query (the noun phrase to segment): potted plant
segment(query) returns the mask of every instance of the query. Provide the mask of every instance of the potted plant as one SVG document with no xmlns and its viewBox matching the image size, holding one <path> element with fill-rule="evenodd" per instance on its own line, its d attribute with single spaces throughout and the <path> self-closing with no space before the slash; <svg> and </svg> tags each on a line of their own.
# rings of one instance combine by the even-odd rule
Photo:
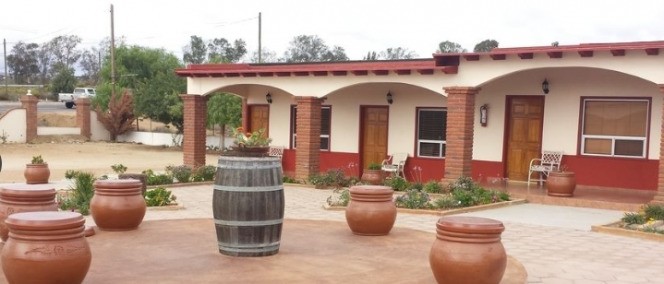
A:
<svg viewBox="0 0 664 284">
<path fill-rule="evenodd" d="M 43 159 L 41 155 L 37 155 L 32 157 L 31 163 L 26 164 L 26 168 L 24 172 L 24 176 L 27 184 L 43 184 L 49 182 L 50 172 L 48 165 Z"/>
<path fill-rule="evenodd" d="M 263 128 L 253 132 L 245 132 L 241 126 L 237 128 L 233 129 L 234 144 L 235 144 L 234 150 L 237 152 L 246 152 L 262 154 L 266 154 L 269 150 L 269 145 L 273 140 L 265 135 L 265 130 Z"/>
<path fill-rule="evenodd" d="M 576 186 L 576 180 L 575 173 L 567 169 L 568 168 L 564 165 L 559 168 L 559 170 L 550 172 L 547 178 L 546 184 L 547 186 L 547 194 L 550 196 L 568 197 L 572 197 Z"/>
<path fill-rule="evenodd" d="M 381 164 L 373 162 L 369 164 L 367 169 L 364 170 L 362 175 L 361 178 L 362 181 L 373 185 L 381 185 L 383 182 L 384 176 L 383 178 L 383 173 L 381 169 Z"/>
</svg>

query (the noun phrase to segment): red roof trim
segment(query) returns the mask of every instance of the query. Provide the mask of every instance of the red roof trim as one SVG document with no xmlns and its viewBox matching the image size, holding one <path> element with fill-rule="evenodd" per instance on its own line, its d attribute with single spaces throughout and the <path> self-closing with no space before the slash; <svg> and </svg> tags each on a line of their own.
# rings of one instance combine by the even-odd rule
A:
<svg viewBox="0 0 664 284">
<path fill-rule="evenodd" d="M 659 49 L 657 48 L 649 48 L 645 49 L 646 54 L 649 55 L 658 55 L 659 53 Z"/>
<path fill-rule="evenodd" d="M 593 57 L 594 53 L 594 51 L 590 50 L 579 50 L 578 52 L 581 57 Z"/>
<path fill-rule="evenodd" d="M 478 54 L 466 54 L 468 55 L 463 55 L 464 59 L 466 59 L 468 61 L 478 61 L 480 59 L 480 55 Z"/>
<path fill-rule="evenodd" d="M 612 49 L 611 52 L 613 56 L 625 56 L 625 49 Z"/>
<path fill-rule="evenodd" d="M 399 70 L 395 70 L 396 74 L 401 75 L 409 75 L 411 74 L 411 70 L 409 69 L 403 69 Z"/>
<path fill-rule="evenodd" d="M 490 54 L 490 57 L 494 60 L 505 60 L 506 58 L 506 54 L 497 54 L 494 53 Z"/>
<path fill-rule="evenodd" d="M 534 53 L 530 52 L 525 52 L 527 53 L 518 53 L 518 56 L 522 59 L 532 59 L 534 57 Z"/>
<path fill-rule="evenodd" d="M 561 58 L 563 57 L 563 53 L 560 51 L 550 51 L 552 52 L 547 52 L 547 55 L 551 58 Z"/>
</svg>

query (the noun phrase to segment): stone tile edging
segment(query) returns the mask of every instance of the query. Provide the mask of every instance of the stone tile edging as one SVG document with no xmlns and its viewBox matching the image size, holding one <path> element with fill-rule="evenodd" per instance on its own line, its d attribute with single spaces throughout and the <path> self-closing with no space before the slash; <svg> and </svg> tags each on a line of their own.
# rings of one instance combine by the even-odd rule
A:
<svg viewBox="0 0 664 284">
<path fill-rule="evenodd" d="M 620 221 L 602 225 L 595 225 L 591 226 L 591 231 L 596 232 L 609 234 L 627 237 L 640 238 L 638 239 L 650 240 L 660 242 L 664 242 L 664 234 L 651 233 L 628 229 L 614 227 L 615 225 L 620 223 Z"/>
<path fill-rule="evenodd" d="M 506 201 L 497 203 L 487 204 L 463 208 L 454 209 L 448 210 L 439 210 L 417 209 L 397 208 L 397 212 L 401 213 L 414 214 L 421 214 L 442 216 L 449 215 L 471 212 L 493 209 L 516 205 L 528 203 L 525 199 L 515 199 L 517 200 Z M 324 202 L 323 207 L 325 210 L 336 211 L 345 211 L 346 207 L 342 206 L 331 206 L 325 203 Z"/>
<path fill-rule="evenodd" d="M 183 205 L 178 203 L 179 204 L 172 204 L 164 206 L 148 206 L 147 209 L 149 211 L 173 211 L 182 210 L 186 209 Z"/>
</svg>

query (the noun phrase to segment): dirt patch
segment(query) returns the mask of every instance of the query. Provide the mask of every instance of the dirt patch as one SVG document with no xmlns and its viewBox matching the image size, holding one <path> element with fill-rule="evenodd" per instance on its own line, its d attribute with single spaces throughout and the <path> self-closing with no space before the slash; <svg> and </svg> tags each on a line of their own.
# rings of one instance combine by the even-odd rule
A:
<svg viewBox="0 0 664 284">
<path fill-rule="evenodd" d="M 51 172 L 51 181 L 57 181 L 64 180 L 64 173 L 68 170 L 84 170 L 99 176 L 113 173 L 110 166 L 116 164 L 123 164 L 128 168 L 127 173 L 138 173 L 149 168 L 155 171 L 163 171 L 168 165 L 183 165 L 183 154 L 180 148 L 157 146 L 152 146 L 130 143 L 85 142 L 83 143 L 55 143 L 23 144 L 0 144 L 0 155 L 3 161 L 0 173 L 0 183 L 25 182 L 23 175 L 26 163 L 30 163 L 32 156 L 41 155 L 48 164 Z M 207 164 L 216 166 L 218 155 L 208 154 L 205 159 Z"/>
<path fill-rule="evenodd" d="M 38 116 L 38 126 L 51 127 L 77 127 L 76 118 L 76 112 L 67 112 L 65 113 L 38 113 L 37 118 Z"/>
</svg>

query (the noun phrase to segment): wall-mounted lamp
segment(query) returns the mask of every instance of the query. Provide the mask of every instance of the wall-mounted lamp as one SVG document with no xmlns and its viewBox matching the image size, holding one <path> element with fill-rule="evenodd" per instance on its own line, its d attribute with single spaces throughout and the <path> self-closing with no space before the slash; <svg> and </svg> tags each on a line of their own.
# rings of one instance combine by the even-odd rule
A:
<svg viewBox="0 0 664 284">
<path fill-rule="evenodd" d="M 549 83 L 546 78 L 542 83 L 542 90 L 544 94 L 548 94 L 549 92 Z"/>
<path fill-rule="evenodd" d="M 486 127 L 488 123 L 488 106 L 489 105 L 485 104 L 481 106 L 480 107 L 480 122 L 481 126 Z"/>
<path fill-rule="evenodd" d="M 266 97 L 266 101 L 270 104 L 273 102 L 272 95 L 268 92 L 265 97 Z"/>
<path fill-rule="evenodd" d="M 391 92 L 388 91 L 387 95 L 386 93 L 386 99 L 388 103 L 388 104 L 392 104 L 393 102 L 393 94 L 392 96 Z"/>
</svg>

